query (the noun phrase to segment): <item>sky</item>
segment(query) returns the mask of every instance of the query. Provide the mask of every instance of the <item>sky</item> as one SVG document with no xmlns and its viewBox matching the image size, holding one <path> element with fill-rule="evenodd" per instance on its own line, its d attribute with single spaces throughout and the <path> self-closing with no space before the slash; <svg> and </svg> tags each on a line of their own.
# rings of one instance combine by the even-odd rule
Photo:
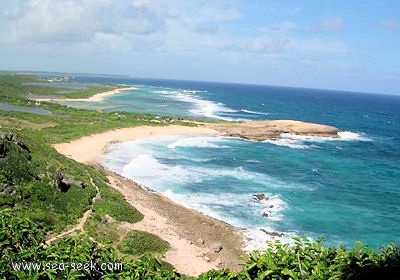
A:
<svg viewBox="0 0 400 280">
<path fill-rule="evenodd" d="M 45 71 L 129 75 L 133 77 L 231 82 L 395 94 L 400 94 L 400 0 L 335 0 L 329 1 L 319 0 L 212 0 L 40 0 L 0 0 L 0 70 L 23 71 Z"/>
</svg>

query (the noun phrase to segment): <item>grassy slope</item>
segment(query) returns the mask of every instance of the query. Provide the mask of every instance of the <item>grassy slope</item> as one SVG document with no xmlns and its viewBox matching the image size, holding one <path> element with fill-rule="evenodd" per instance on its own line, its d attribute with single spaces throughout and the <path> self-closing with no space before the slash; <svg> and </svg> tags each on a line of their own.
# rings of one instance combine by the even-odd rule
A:
<svg viewBox="0 0 400 280">
<path fill-rule="evenodd" d="M 118 222 L 123 221 L 133 223 L 142 219 L 142 214 L 128 204 L 120 193 L 108 187 L 106 177 L 99 171 L 92 167 L 81 164 L 67 158 L 57 153 L 51 145 L 55 143 L 67 141 L 88 134 L 116 128 L 141 125 L 154 125 L 154 116 L 123 113 L 104 113 L 92 110 L 82 110 L 70 108 L 56 104 L 43 102 L 38 105 L 26 98 L 29 94 L 38 95 L 60 96 L 77 97 L 89 96 L 95 93 L 113 89 L 109 86 L 102 86 L 91 87 L 80 92 L 54 88 L 34 86 L 30 84 L 40 81 L 38 76 L 16 75 L 0 75 L 0 103 L 16 104 L 22 106 L 38 107 L 53 112 L 48 115 L 42 115 L 13 111 L 0 111 L 0 132 L 12 132 L 28 147 L 29 152 L 18 150 L 18 145 L 8 143 L 10 150 L 7 157 L 0 162 L 0 208 L 11 207 L 16 215 L 31 219 L 47 232 L 59 232 L 69 225 L 75 224 L 78 218 L 89 208 L 93 208 L 94 212 L 89 220 L 88 227 L 96 225 L 96 220 L 108 215 Z M 72 185 L 66 193 L 50 186 L 55 174 L 59 171 L 82 182 L 84 187 Z M 102 198 L 91 205 L 96 191 L 90 181 L 90 176 L 100 191 Z M 104 226 L 103 234 L 112 236 L 116 226 Z M 103 242 L 107 239 L 100 238 L 94 230 L 88 230 L 95 238 L 99 237 Z M 1 192 L 6 188 L 11 189 L 12 194 Z M 172 119 L 164 117 L 165 123 Z"/>
</svg>

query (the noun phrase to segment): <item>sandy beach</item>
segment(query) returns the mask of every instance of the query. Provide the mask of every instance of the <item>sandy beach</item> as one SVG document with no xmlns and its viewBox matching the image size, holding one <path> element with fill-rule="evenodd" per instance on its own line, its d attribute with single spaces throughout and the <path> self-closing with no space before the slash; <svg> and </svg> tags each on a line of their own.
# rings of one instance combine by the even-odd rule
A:
<svg viewBox="0 0 400 280">
<path fill-rule="evenodd" d="M 136 229 L 145 231 L 155 234 L 170 243 L 171 249 L 165 254 L 165 260 L 175 266 L 179 272 L 189 275 L 195 275 L 211 269 L 224 267 L 234 269 L 239 269 L 239 256 L 243 254 L 245 246 L 243 232 L 239 229 L 190 209 L 184 207 L 159 194 L 146 190 L 136 183 L 123 177 L 104 169 L 98 165 L 98 158 L 105 153 L 108 146 L 113 143 L 134 140 L 149 137 L 168 135 L 218 135 L 239 137 L 258 140 L 278 138 L 281 133 L 292 133 L 306 135 L 337 136 L 338 129 L 334 127 L 290 120 L 271 121 L 266 120 L 242 123 L 198 123 L 196 127 L 174 125 L 162 126 L 146 126 L 123 128 L 85 136 L 67 143 L 61 143 L 52 145 L 62 154 L 81 163 L 96 165 L 108 175 L 110 186 L 121 192 L 128 202 L 145 215 L 144 221 L 131 225 L 127 224 L 124 229 Z M 265 238 L 270 240 L 275 239 L 274 233 L 268 237 L 268 232 Z"/>
<path fill-rule="evenodd" d="M 117 94 L 123 91 L 132 90 L 137 90 L 137 88 L 133 87 L 126 87 L 124 88 L 120 88 L 104 92 L 99 93 L 87 98 L 59 98 L 61 99 L 53 98 L 33 98 L 34 100 L 39 101 L 49 102 L 60 101 L 70 101 L 91 102 L 100 102 L 104 100 L 104 98 L 112 95 Z"/>
<path fill-rule="evenodd" d="M 109 131 L 102 133 L 89 135 L 67 143 L 62 143 L 53 145 L 57 150 L 59 152 L 70 158 L 82 163 L 96 163 L 96 159 L 105 152 L 108 145 L 114 142 L 121 142 L 139 139 L 153 136 L 172 135 L 186 135 L 195 134 L 216 135 L 220 133 L 213 129 L 205 127 L 195 127 L 172 125 L 167 126 L 144 126 L 118 129 Z"/>
<path fill-rule="evenodd" d="M 109 171 L 102 169 L 108 176 L 110 186 L 121 192 L 129 203 L 139 210 L 144 215 L 144 219 L 139 223 L 121 225 L 128 230 L 136 229 L 149 232 L 159 236 L 170 244 L 171 248 L 164 256 L 165 261 L 169 262 L 180 272 L 187 275 L 197 275 L 210 269 L 229 268 L 236 270 L 240 269 L 238 257 L 245 253 L 242 249 L 244 246 L 242 232 L 238 229 L 223 222 L 202 214 L 194 210 L 188 209 L 157 193 L 146 190 L 134 182 Z M 134 140 L 147 137 L 165 135 L 181 135 L 196 134 L 217 135 L 218 131 L 204 127 L 193 127 L 170 125 L 171 126 L 159 127 L 145 126 L 119 129 L 91 135 L 66 143 L 55 144 L 54 147 L 62 154 L 81 163 L 97 165 L 96 159 L 105 152 L 108 145 L 113 142 Z"/>
</svg>

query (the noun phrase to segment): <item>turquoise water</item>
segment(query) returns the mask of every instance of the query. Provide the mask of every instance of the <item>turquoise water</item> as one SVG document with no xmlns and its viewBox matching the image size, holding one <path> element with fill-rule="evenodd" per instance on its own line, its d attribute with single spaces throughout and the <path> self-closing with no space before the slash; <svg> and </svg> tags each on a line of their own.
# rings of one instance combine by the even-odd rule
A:
<svg viewBox="0 0 400 280">
<path fill-rule="evenodd" d="M 392 96 L 305 89 L 229 84 L 129 79 L 119 80 L 115 82 L 137 86 L 139 90 L 126 92 L 109 98 L 106 103 L 110 110 L 145 112 L 172 115 L 216 118 L 228 120 L 281 119 L 295 119 L 333 125 L 343 129 L 339 139 L 282 135 L 278 140 L 257 142 L 225 137 L 195 136 L 174 136 L 151 138 L 112 145 L 102 160 L 103 165 L 169 197 L 178 202 L 244 229 L 248 240 L 249 248 L 262 247 L 267 236 L 262 230 L 284 232 L 283 240 L 289 240 L 294 235 L 305 235 L 314 238 L 322 235 L 329 245 L 345 244 L 351 246 L 357 239 L 374 248 L 392 242 L 400 243 L 400 96 Z M 254 193 L 265 193 L 269 199 L 259 202 L 253 198 Z"/>
</svg>

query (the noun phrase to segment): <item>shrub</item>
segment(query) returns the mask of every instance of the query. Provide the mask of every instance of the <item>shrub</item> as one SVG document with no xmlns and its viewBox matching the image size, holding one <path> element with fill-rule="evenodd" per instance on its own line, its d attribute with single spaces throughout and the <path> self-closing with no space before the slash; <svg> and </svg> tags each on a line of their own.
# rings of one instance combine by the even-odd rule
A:
<svg viewBox="0 0 400 280">
<path fill-rule="evenodd" d="M 127 235 L 121 242 L 118 246 L 118 248 L 122 253 L 134 255 L 141 255 L 147 253 L 163 253 L 169 248 L 169 244 L 157 236 L 146 232 L 134 230 L 128 233 Z"/>
</svg>

